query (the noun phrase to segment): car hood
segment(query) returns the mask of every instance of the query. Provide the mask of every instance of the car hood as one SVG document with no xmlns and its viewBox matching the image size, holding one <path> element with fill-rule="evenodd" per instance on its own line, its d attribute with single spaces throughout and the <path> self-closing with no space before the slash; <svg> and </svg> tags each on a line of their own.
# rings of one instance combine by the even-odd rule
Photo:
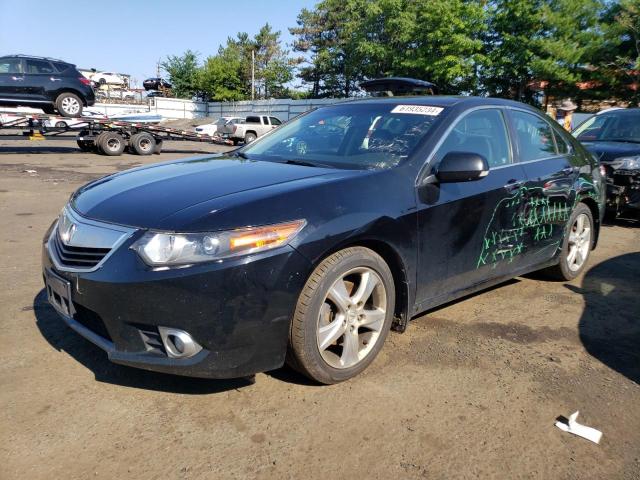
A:
<svg viewBox="0 0 640 480">
<path fill-rule="evenodd" d="M 102 178 L 81 188 L 72 196 L 71 205 L 79 214 L 92 219 L 117 224 L 145 228 L 164 228 L 163 219 L 195 205 L 232 195 L 237 198 L 242 192 L 255 195 L 256 190 L 269 188 L 275 185 L 293 188 L 308 178 L 331 175 L 335 169 L 302 166 L 263 161 L 246 160 L 234 157 L 208 156 L 158 164 L 131 170 Z"/>
<path fill-rule="evenodd" d="M 610 162 L 619 157 L 640 155 L 640 144 L 635 143 L 623 142 L 604 141 L 602 142 L 583 142 L 583 144 L 590 152 L 594 153 L 599 160 L 605 163 Z"/>
</svg>

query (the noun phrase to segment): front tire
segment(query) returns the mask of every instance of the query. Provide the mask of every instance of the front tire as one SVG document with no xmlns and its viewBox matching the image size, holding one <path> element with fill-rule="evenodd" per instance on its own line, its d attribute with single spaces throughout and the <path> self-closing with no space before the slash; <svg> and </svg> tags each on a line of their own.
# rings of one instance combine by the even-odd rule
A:
<svg viewBox="0 0 640 480">
<path fill-rule="evenodd" d="M 115 132 L 105 132 L 100 135 L 100 142 L 99 144 L 101 152 L 108 156 L 118 156 L 122 154 L 125 148 L 125 141 L 123 137 L 119 134 Z"/>
<path fill-rule="evenodd" d="M 66 92 L 59 95 L 56 100 L 56 108 L 60 114 L 65 117 L 80 117 L 82 114 L 83 105 L 81 99 L 75 94 Z"/>
<path fill-rule="evenodd" d="M 563 281 L 571 281 L 580 275 L 586 267 L 592 246 L 595 232 L 593 216 L 588 206 L 583 203 L 578 203 L 571 215 L 566 225 L 562 248 L 558 264 L 547 269 L 546 272 L 554 278 Z"/>
<path fill-rule="evenodd" d="M 288 363 L 301 372 L 319 383 L 332 384 L 347 380 L 361 373 L 376 357 L 383 345 L 392 323 L 395 305 L 395 288 L 392 273 L 384 260 L 372 250 L 362 247 L 352 247 L 336 252 L 322 261 L 309 277 L 298 300 L 290 331 L 290 344 Z"/>
</svg>

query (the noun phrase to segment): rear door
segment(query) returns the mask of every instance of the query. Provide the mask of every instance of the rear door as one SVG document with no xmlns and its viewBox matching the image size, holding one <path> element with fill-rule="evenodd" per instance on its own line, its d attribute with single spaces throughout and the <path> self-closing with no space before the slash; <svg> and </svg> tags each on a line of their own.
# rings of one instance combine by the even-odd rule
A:
<svg viewBox="0 0 640 480">
<path fill-rule="evenodd" d="M 42 100 L 50 100 L 46 93 L 50 91 L 54 91 L 61 86 L 63 82 L 62 78 L 50 61 L 39 59 L 24 59 L 25 69 L 25 90 L 30 99 L 35 101 Z"/>
<path fill-rule="evenodd" d="M 25 96 L 24 85 L 24 81 L 23 66 L 22 59 L 17 57 L 2 57 L 0 60 L 0 98 L 15 99 Z"/>
<path fill-rule="evenodd" d="M 574 186 L 580 170 L 572 159 L 574 153 L 570 145 L 561 138 L 557 131 L 559 127 L 555 125 L 543 115 L 529 111 L 516 109 L 508 109 L 516 150 L 516 156 L 525 171 L 527 181 L 522 190 L 521 199 L 523 206 L 519 223 L 523 229 L 524 248 L 521 262 L 524 267 L 541 263 L 552 258 L 559 247 L 563 237 L 564 227 L 572 211 L 576 196 Z"/>
<path fill-rule="evenodd" d="M 503 110 L 497 107 L 484 107 L 463 113 L 453 124 L 432 156 L 426 172 L 434 172 L 441 159 L 451 151 L 476 153 L 486 157 L 490 168 L 488 175 L 475 181 L 429 185 L 418 189 L 419 264 L 416 294 L 420 309 L 447 299 L 451 294 L 480 283 L 499 275 L 510 268 L 521 249 L 521 232 L 515 228 L 512 220 L 518 208 L 517 197 L 519 189 L 526 180 L 522 166 L 514 162 L 512 149 Z"/>
</svg>

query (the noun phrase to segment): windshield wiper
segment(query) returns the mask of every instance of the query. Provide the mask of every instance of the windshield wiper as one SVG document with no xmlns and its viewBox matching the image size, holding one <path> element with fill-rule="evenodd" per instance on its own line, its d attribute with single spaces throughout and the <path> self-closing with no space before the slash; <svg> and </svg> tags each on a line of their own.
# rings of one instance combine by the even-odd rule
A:
<svg viewBox="0 0 640 480">
<path fill-rule="evenodd" d="M 329 166 L 324 164 L 295 159 L 288 159 L 279 163 L 282 163 L 296 165 L 312 167 L 327 167 L 331 168 Z"/>
</svg>

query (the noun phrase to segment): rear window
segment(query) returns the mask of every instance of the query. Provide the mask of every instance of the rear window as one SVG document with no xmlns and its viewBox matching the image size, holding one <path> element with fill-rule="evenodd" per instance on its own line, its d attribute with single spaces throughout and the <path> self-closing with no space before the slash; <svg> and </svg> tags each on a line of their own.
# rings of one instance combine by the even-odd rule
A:
<svg viewBox="0 0 640 480">
<path fill-rule="evenodd" d="M 72 65 L 62 62 L 52 62 L 54 67 L 57 71 L 61 73 L 69 69 Z"/>
<path fill-rule="evenodd" d="M 360 169 L 378 169 L 391 168 L 406 159 L 434 125 L 444 109 L 439 107 L 416 105 L 372 104 L 353 104 L 321 108 L 290 121 L 242 150 L 249 158 L 270 161 L 285 161 L 289 159 L 339 168 Z"/>
<path fill-rule="evenodd" d="M 249 116 L 247 117 L 246 118 L 246 123 L 261 123 L 260 121 L 260 117 L 258 116 Z"/>
</svg>

